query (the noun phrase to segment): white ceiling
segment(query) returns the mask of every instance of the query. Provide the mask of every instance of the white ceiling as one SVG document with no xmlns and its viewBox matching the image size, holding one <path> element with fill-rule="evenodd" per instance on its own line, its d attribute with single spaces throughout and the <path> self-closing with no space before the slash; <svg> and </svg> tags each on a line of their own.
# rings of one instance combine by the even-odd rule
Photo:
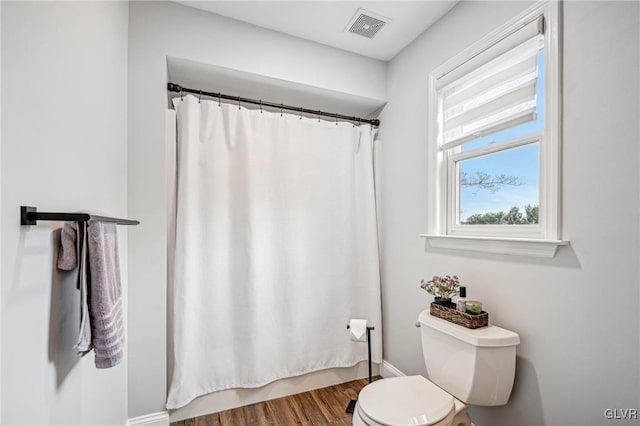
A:
<svg viewBox="0 0 640 426">
<path fill-rule="evenodd" d="M 211 12 L 273 30 L 377 59 L 387 61 L 391 59 L 420 34 L 450 10 L 459 0 L 431 1 L 206 1 L 174 0 L 181 4 Z M 382 28 L 374 38 L 369 39 L 343 30 L 360 7 L 375 14 L 388 18 L 389 22 Z"/>
</svg>

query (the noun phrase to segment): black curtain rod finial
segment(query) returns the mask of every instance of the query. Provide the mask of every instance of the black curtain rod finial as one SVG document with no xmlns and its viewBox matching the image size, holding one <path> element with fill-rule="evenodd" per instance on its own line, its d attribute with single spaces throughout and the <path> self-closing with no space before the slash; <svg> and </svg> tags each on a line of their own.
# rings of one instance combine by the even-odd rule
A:
<svg viewBox="0 0 640 426">
<path fill-rule="evenodd" d="M 179 85 L 172 83 L 168 83 L 168 85 L 167 87 L 169 92 L 180 92 L 182 91 L 182 87 Z"/>
</svg>

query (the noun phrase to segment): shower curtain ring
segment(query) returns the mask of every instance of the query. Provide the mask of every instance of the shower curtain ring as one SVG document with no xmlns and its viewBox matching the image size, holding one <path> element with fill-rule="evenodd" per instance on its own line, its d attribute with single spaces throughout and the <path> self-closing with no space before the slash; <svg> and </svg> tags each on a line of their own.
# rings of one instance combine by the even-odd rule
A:
<svg viewBox="0 0 640 426">
<path fill-rule="evenodd" d="M 262 100 L 258 101 L 260 102 L 260 111 L 261 115 L 263 113 L 262 104 Z"/>
<path fill-rule="evenodd" d="M 283 104 L 281 104 L 281 113 L 280 115 L 282 118 L 283 114 Z"/>
<path fill-rule="evenodd" d="M 299 119 L 302 120 L 302 115 L 303 109 L 301 106 L 300 111 L 300 115 Z"/>
<path fill-rule="evenodd" d="M 241 99 L 239 95 L 237 99 L 238 105 L 238 110 L 242 110 L 241 109 L 240 99 Z"/>
<path fill-rule="evenodd" d="M 202 90 L 200 90 L 199 93 L 198 102 L 201 103 Z"/>
<path fill-rule="evenodd" d="M 184 101 L 184 91 L 182 90 L 181 89 L 180 94 L 181 101 Z"/>
<path fill-rule="evenodd" d="M 221 92 L 219 92 L 218 95 L 218 106 L 221 107 Z"/>
<path fill-rule="evenodd" d="M 352 120 L 352 121 L 353 126 L 351 127 L 355 128 L 355 123 L 356 119 L 355 115 Z"/>
<path fill-rule="evenodd" d="M 338 123 L 338 117 L 339 116 L 335 115 L 335 124 L 337 127 Z"/>
<path fill-rule="evenodd" d="M 320 122 L 320 118 L 321 112 L 319 109 L 318 113 L 318 117 L 317 115 L 318 122 Z"/>
</svg>

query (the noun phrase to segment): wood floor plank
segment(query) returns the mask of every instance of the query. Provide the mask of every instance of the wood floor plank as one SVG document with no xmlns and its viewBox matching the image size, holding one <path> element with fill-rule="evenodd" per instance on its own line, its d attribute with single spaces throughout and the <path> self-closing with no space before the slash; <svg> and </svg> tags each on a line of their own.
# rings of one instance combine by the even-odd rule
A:
<svg viewBox="0 0 640 426">
<path fill-rule="evenodd" d="M 243 415 L 244 420 L 244 424 L 248 426 L 258 426 L 258 422 L 257 407 L 261 404 L 253 404 L 251 405 L 245 406 L 237 408 L 237 410 L 241 410 Z"/>
<path fill-rule="evenodd" d="M 293 407 L 297 414 L 301 419 L 303 425 L 309 425 L 317 426 L 329 424 L 329 422 L 323 414 L 309 391 L 288 397 L 291 401 Z"/>
<path fill-rule="evenodd" d="M 343 393 L 348 399 L 349 400 L 353 400 L 357 399 L 359 393 L 361 389 L 348 388 L 350 389 L 344 389 Z"/>
<path fill-rule="evenodd" d="M 297 412 L 292 405 L 291 397 L 285 397 L 267 401 L 266 405 L 272 417 L 277 423 L 279 425 L 301 425 L 305 424 L 302 418 L 298 416 Z"/>
<path fill-rule="evenodd" d="M 171 423 L 170 426 L 196 426 L 196 422 L 197 418 L 192 418 L 184 420 L 177 422 Z"/>
<path fill-rule="evenodd" d="M 347 415 L 349 416 L 333 422 L 329 424 L 332 426 L 352 426 L 352 419 L 351 415 Z"/>
<path fill-rule="evenodd" d="M 235 408 L 237 409 L 226 410 L 219 413 L 220 426 L 234 426 L 245 425 L 247 424 L 244 415 L 242 408 Z"/>
<path fill-rule="evenodd" d="M 196 424 L 193 426 L 220 426 L 220 421 L 218 412 L 213 414 L 211 414 L 199 417 L 196 418 Z"/>
<path fill-rule="evenodd" d="M 349 400 L 357 400 L 358 396 L 360 392 L 365 386 L 369 384 L 368 379 L 362 379 L 357 381 L 349 382 L 345 383 L 344 393 L 348 396 Z M 379 376 L 374 376 L 372 381 L 375 381 L 382 378 Z"/>
<path fill-rule="evenodd" d="M 343 405 L 346 407 L 350 400 L 357 399 L 357 396 L 360 390 L 359 388 L 346 387 L 338 388 L 335 393 L 336 394 L 336 398 L 342 406 Z"/>
<path fill-rule="evenodd" d="M 268 426 L 276 424 L 273 419 L 271 414 L 268 409 L 266 401 L 261 403 L 253 404 L 248 406 L 237 408 L 242 410 L 244 415 L 245 421 L 246 426 Z"/>
<path fill-rule="evenodd" d="M 368 379 L 361 379 L 311 391 L 220 412 L 172 423 L 172 426 L 352 426 L 352 417 L 344 411 L 350 400 L 356 399 L 361 389 L 368 384 Z M 381 379 L 377 375 L 374 380 Z"/>
<path fill-rule="evenodd" d="M 344 405 L 337 396 L 335 390 L 330 388 L 323 388 L 314 390 L 310 392 L 311 396 L 326 419 L 328 423 L 338 420 L 344 417 L 345 413 Z"/>
</svg>

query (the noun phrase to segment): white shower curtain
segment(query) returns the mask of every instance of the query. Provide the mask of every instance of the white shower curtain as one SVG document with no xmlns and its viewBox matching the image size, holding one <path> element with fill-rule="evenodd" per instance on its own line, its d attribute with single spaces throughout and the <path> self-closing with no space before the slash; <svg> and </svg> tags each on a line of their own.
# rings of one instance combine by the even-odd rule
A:
<svg viewBox="0 0 640 426">
<path fill-rule="evenodd" d="M 284 114 L 252 110 L 187 96 L 174 99 L 178 128 L 177 167 L 177 205 L 173 307 L 173 374 L 166 408 L 180 408 L 198 396 L 223 389 L 260 387 L 275 380 L 334 367 L 347 367 L 367 359 L 367 344 L 350 341 L 346 326 L 350 318 L 367 318 L 376 328 L 372 336 L 373 362 L 381 362 L 381 314 L 371 127 L 323 121 Z"/>
</svg>

